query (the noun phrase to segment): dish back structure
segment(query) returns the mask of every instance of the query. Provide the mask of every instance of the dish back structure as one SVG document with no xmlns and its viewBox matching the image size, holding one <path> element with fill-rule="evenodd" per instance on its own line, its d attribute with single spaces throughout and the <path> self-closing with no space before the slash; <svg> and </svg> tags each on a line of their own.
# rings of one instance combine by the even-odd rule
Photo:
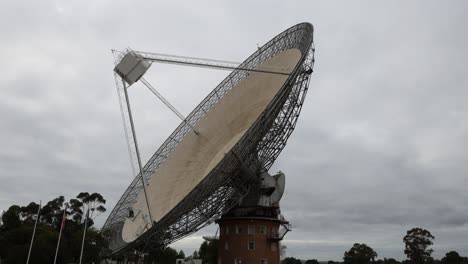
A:
<svg viewBox="0 0 468 264">
<path fill-rule="evenodd" d="M 302 23 L 285 30 L 256 51 L 226 77 L 187 117 L 164 142 L 149 160 L 143 168 L 143 173 L 136 176 L 111 212 L 103 227 L 110 233 L 109 247 L 114 255 L 131 250 L 146 252 L 167 245 L 192 233 L 211 223 L 240 202 L 248 193 L 251 187 L 258 185 L 258 179 L 245 176 L 253 171 L 257 175 L 267 171 L 272 165 L 284 147 L 295 126 L 307 92 L 314 61 L 313 26 L 308 23 Z M 122 239 L 122 230 L 130 209 L 136 201 L 138 195 L 143 191 L 142 178 L 147 182 L 176 146 L 206 113 L 222 99 L 224 95 L 249 74 L 249 70 L 253 70 L 259 65 L 278 54 L 289 49 L 298 49 L 301 54 L 301 58 L 289 75 L 286 81 L 260 116 L 241 138 L 207 176 L 176 206 L 149 229 L 132 242 L 128 243 Z M 123 84 L 117 81 L 119 96 L 122 96 Z M 144 53 L 137 52 L 141 57 L 145 57 Z"/>
</svg>

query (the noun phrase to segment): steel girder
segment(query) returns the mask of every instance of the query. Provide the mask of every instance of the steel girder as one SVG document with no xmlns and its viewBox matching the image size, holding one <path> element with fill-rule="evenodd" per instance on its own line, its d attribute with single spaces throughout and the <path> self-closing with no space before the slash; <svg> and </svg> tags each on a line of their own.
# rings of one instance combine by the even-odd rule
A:
<svg viewBox="0 0 468 264">
<path fill-rule="evenodd" d="M 294 129 L 306 95 L 314 63 L 313 26 L 308 23 L 301 23 L 290 28 L 281 33 L 258 50 L 227 76 L 189 115 L 175 130 L 149 160 L 143 168 L 143 175 L 138 174 L 124 193 L 110 214 L 102 228 L 111 231 L 110 248 L 114 255 L 122 254 L 130 250 L 136 250 L 144 252 L 167 245 L 204 227 L 234 206 L 248 193 L 250 186 L 258 184 L 244 177 L 246 168 L 254 168 L 258 173 L 269 169 L 285 145 L 287 140 Z M 241 139 L 214 169 L 204 179 L 197 187 L 193 190 L 174 208 L 150 229 L 132 243 L 123 242 L 121 231 L 129 210 L 135 202 L 138 194 L 143 190 L 141 177 L 145 177 L 146 183 L 163 161 L 198 121 L 231 89 L 241 80 L 247 76 L 250 70 L 281 52 L 295 47 L 301 51 L 302 57 L 283 86 L 266 109 Z M 121 82 L 117 82 L 117 89 L 120 97 L 123 89 Z"/>
</svg>

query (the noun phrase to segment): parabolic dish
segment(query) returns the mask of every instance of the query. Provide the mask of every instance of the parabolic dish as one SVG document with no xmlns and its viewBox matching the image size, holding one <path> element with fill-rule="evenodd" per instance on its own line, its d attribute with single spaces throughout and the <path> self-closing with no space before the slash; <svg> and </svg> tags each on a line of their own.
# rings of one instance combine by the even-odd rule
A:
<svg viewBox="0 0 468 264">
<path fill-rule="evenodd" d="M 285 145 L 295 125 L 304 100 L 313 66 L 313 26 L 308 23 L 302 23 L 287 29 L 260 48 L 222 81 L 192 112 L 186 119 L 188 123 L 182 122 L 144 166 L 143 175 L 139 174 L 126 190 L 109 216 L 103 227 L 111 232 L 110 248 L 115 253 L 134 248 L 145 251 L 153 248 L 151 244 L 165 245 L 196 231 L 218 217 L 240 201 L 247 193 L 250 187 L 258 182 L 257 175 L 268 170 Z M 154 225 L 150 221 L 142 184 L 141 177 L 145 177 L 147 184 L 146 188 L 151 215 Z M 275 69 L 275 73 L 260 72 Z M 191 126 L 200 133 L 193 133 Z"/>
</svg>

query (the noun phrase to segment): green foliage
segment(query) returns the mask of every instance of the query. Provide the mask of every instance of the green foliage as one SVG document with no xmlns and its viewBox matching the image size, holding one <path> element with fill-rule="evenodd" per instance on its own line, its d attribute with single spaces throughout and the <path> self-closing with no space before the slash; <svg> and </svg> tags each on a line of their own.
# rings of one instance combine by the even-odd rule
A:
<svg viewBox="0 0 468 264">
<path fill-rule="evenodd" d="M 35 220 L 39 208 L 39 204 L 33 203 L 35 202 L 32 202 L 28 205 L 23 207 L 21 207 L 20 212 L 21 219 L 23 219 L 23 222 L 26 222 L 30 224 L 33 224 Z"/>
<path fill-rule="evenodd" d="M 91 227 L 94 223 L 93 219 L 100 213 L 105 212 L 106 208 L 102 205 L 106 203 L 106 201 L 100 193 L 94 193 L 90 194 L 87 192 L 82 192 L 77 195 L 76 199 L 71 199 L 69 203 L 70 213 L 73 220 L 80 223 L 85 221 L 84 217 L 87 211 L 89 210 L 88 222 L 88 226 Z"/>
<path fill-rule="evenodd" d="M 61 229 L 60 228 L 62 219 L 64 202 L 64 196 L 60 196 L 50 201 L 41 209 L 41 213 L 40 219 L 43 224 L 50 226 L 57 230 Z"/>
<path fill-rule="evenodd" d="M 369 263 L 374 260 L 377 256 L 377 253 L 370 247 L 363 243 L 364 244 L 355 243 L 352 248 L 348 251 L 344 253 L 344 255 L 343 259 L 345 264 L 364 264 Z"/>
<path fill-rule="evenodd" d="M 458 254 L 459 253 L 455 251 L 451 251 L 447 253 L 445 257 L 441 259 L 441 263 L 446 264 L 459 264 L 463 263 L 464 259 Z"/>
<path fill-rule="evenodd" d="M 13 264 L 20 263 L 25 264 L 39 205 L 35 203 L 31 203 L 22 207 L 14 205 L 2 213 L 2 226 L 0 226 L 0 257 L 2 260 L 2 264 Z M 65 200 L 62 195 L 44 204 L 41 210 L 31 255 L 31 263 L 40 264 L 45 263 L 49 264 L 53 262 L 58 236 L 62 221 L 63 213 L 65 206 Z M 84 226 L 79 219 L 75 219 L 72 212 L 77 204 L 71 200 L 68 204 L 67 217 L 61 240 L 57 262 L 62 263 L 77 262 L 79 257 Z M 107 243 L 107 234 L 94 228 L 89 228 L 87 231 L 83 259 L 85 263 L 99 263 L 108 246 Z M 103 197 L 99 194 L 94 196 L 96 198 L 90 202 L 97 205 L 94 207 L 102 206 Z"/>
<path fill-rule="evenodd" d="M 301 260 L 299 259 L 297 259 L 293 257 L 288 257 L 284 259 L 281 263 L 282 264 L 302 264 Z"/>
<path fill-rule="evenodd" d="M 432 261 L 431 255 L 433 251 L 430 247 L 433 243 L 432 241 L 434 237 L 428 230 L 420 228 L 414 228 L 407 231 L 407 235 L 402 239 L 405 244 L 405 248 L 404 252 L 411 261 L 415 264 L 421 264 L 433 262 Z"/>
<path fill-rule="evenodd" d="M 187 258 L 185 256 L 185 254 L 183 250 L 180 250 L 177 256 L 177 258 L 183 259 Z"/>
<path fill-rule="evenodd" d="M 14 206 L 10 206 L 8 210 L 2 213 L 2 229 L 5 230 L 10 230 L 18 227 L 21 225 L 20 214 L 20 207 L 16 205 L 12 205 Z"/>
<path fill-rule="evenodd" d="M 218 256 L 217 248 L 218 240 L 215 240 L 211 241 L 205 241 L 202 243 L 198 252 L 199 257 L 202 261 L 202 263 L 207 264 L 217 264 Z"/>
<path fill-rule="evenodd" d="M 170 247 L 165 247 L 167 248 L 155 250 L 148 254 L 145 258 L 144 262 L 147 263 L 170 264 L 172 264 L 176 263 L 176 259 L 178 258 L 179 254 L 176 250 Z"/>
<path fill-rule="evenodd" d="M 383 262 L 381 263 L 386 264 L 400 264 L 400 262 L 392 258 L 384 258 Z"/>
<path fill-rule="evenodd" d="M 318 260 L 314 259 L 308 259 L 310 260 L 306 260 L 305 263 L 306 264 L 319 264 Z"/>
</svg>

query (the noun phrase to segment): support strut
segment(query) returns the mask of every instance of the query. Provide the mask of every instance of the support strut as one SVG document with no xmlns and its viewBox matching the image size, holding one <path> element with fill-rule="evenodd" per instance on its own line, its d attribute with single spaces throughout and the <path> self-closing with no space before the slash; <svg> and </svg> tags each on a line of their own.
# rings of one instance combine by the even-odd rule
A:
<svg viewBox="0 0 468 264">
<path fill-rule="evenodd" d="M 127 86 L 125 80 L 122 79 L 124 92 L 129 118 L 132 133 L 136 152 L 139 169 L 145 197 L 146 203 L 148 210 L 148 214 L 150 218 L 151 224 L 152 227 L 154 224 L 151 213 L 150 208 L 149 202 L 146 189 L 146 183 L 145 178 L 143 173 L 143 169 L 141 159 L 138 145 L 137 140 L 132 114 L 127 90 Z"/>
</svg>

